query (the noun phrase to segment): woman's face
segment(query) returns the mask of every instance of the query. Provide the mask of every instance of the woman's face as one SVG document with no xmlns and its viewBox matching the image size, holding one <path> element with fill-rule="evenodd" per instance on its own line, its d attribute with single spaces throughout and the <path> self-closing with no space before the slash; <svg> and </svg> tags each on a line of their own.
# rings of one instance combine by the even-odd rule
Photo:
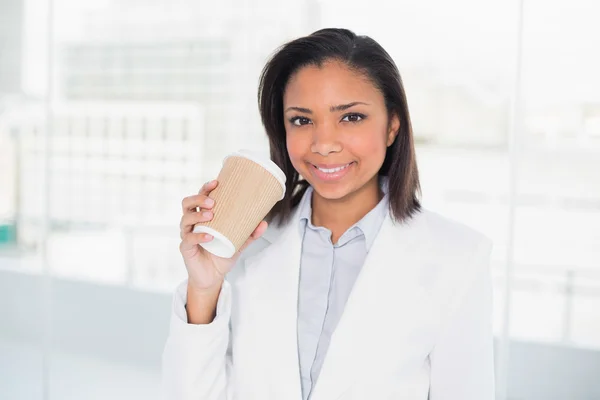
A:
<svg viewBox="0 0 600 400">
<path fill-rule="evenodd" d="M 324 63 L 322 67 L 306 66 L 291 77 L 284 94 L 284 117 L 287 141 L 287 148 L 292 164 L 301 176 L 306 179 L 320 196 L 327 199 L 338 200 L 372 187 L 377 190 L 377 174 L 384 161 L 387 147 L 392 144 L 399 129 L 399 119 L 394 115 L 390 121 L 385 105 L 383 95 L 365 76 L 346 67 L 343 63 L 332 61 Z"/>
</svg>

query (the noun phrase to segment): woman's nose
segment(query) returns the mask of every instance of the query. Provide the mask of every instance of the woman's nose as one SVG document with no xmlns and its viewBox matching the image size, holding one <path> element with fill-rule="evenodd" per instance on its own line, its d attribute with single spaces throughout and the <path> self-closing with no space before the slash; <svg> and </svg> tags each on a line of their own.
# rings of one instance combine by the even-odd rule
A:
<svg viewBox="0 0 600 400">
<path fill-rule="evenodd" d="M 341 151 L 343 147 L 340 141 L 337 133 L 333 127 L 325 125 L 321 125 L 323 126 L 317 127 L 317 125 L 313 131 L 313 139 L 311 149 L 312 153 L 319 153 L 320 155 L 327 156 L 328 154 L 337 152 Z"/>
</svg>

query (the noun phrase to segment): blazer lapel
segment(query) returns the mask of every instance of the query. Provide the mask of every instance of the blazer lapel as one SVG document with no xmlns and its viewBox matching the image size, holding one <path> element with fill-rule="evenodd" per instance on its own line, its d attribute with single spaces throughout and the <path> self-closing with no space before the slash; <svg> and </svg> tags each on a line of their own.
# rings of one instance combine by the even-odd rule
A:
<svg viewBox="0 0 600 400">
<path fill-rule="evenodd" d="M 297 309 L 299 272 L 301 252 L 301 240 L 295 217 L 292 223 L 281 229 L 269 229 L 265 234 L 265 239 L 273 243 L 261 253 L 245 261 L 246 270 L 252 272 L 247 275 L 246 285 L 248 296 L 245 300 L 253 304 L 249 323 L 253 330 L 251 348 L 247 349 L 255 360 L 255 370 L 261 370 L 259 375 L 262 382 L 261 386 L 263 398 L 302 399 L 297 341 Z"/>
<path fill-rule="evenodd" d="M 423 300 L 423 294 L 419 292 L 417 267 L 422 241 L 417 239 L 421 224 L 418 215 L 408 222 L 400 225 L 394 224 L 389 214 L 384 221 L 377 237 L 367 257 L 347 302 L 342 316 L 332 338 L 320 375 L 311 395 L 311 400 L 333 400 L 339 398 L 355 384 L 366 385 L 364 376 L 375 376 L 382 365 L 372 365 L 383 359 L 381 351 L 386 351 L 386 341 L 405 344 L 410 352 L 410 340 L 401 336 L 411 334 L 400 329 L 394 321 L 399 321 L 403 324 L 414 325 L 419 316 L 418 306 L 414 304 Z"/>
</svg>

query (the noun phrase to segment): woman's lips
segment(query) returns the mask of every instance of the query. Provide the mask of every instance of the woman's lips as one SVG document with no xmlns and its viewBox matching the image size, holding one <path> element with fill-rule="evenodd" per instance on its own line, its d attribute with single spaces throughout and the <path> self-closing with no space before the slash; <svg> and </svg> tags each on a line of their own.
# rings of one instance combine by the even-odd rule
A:
<svg viewBox="0 0 600 400">
<path fill-rule="evenodd" d="M 346 164 L 317 164 L 319 165 L 310 164 L 310 169 L 313 176 L 320 180 L 330 182 L 339 180 L 343 178 L 351 169 L 355 165 L 354 161 Z"/>
</svg>

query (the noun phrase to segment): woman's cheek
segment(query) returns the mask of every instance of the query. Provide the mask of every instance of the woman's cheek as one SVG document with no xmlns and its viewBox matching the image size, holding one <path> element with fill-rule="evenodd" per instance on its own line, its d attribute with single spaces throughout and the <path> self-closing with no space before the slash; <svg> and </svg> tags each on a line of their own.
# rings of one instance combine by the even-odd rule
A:
<svg viewBox="0 0 600 400">
<path fill-rule="evenodd" d="M 297 168 L 298 161 L 302 159 L 302 157 L 305 152 L 305 145 L 299 136 L 295 135 L 287 135 L 286 144 L 287 150 L 293 165 Z"/>
<path fill-rule="evenodd" d="M 379 139 L 379 135 L 375 134 L 373 130 L 367 130 L 359 135 L 355 135 L 347 139 L 350 139 L 346 142 L 347 146 L 351 148 L 353 153 L 371 155 L 376 154 L 381 151 L 381 146 L 385 147 L 385 143 L 381 144 Z"/>
</svg>

